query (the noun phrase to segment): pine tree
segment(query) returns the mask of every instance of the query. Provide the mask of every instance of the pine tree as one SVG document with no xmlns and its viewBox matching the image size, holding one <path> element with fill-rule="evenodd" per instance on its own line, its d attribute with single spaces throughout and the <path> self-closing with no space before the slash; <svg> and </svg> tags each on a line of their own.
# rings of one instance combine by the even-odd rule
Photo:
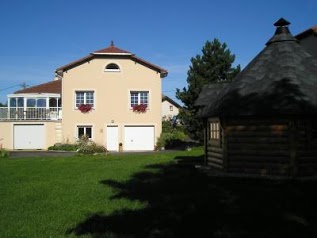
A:
<svg viewBox="0 0 317 238">
<path fill-rule="evenodd" d="M 235 57 L 227 47 L 226 43 L 222 43 L 217 39 L 215 39 L 211 42 L 207 41 L 202 49 L 202 55 L 196 55 L 196 57 L 191 58 L 191 65 L 188 71 L 187 78 L 188 88 L 184 87 L 183 90 L 177 89 L 176 93 L 176 97 L 184 103 L 184 108 L 180 111 L 179 117 L 186 127 L 190 137 L 195 140 L 203 140 L 203 128 L 201 120 L 196 117 L 196 115 L 198 108 L 194 105 L 204 85 L 212 83 L 224 83 L 232 81 L 235 76 L 240 72 L 240 66 L 232 67 Z"/>
</svg>

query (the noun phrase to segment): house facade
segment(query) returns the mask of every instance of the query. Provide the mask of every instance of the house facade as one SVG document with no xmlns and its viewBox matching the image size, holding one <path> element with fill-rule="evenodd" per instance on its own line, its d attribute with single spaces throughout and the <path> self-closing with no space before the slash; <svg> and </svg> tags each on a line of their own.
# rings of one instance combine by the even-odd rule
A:
<svg viewBox="0 0 317 238">
<path fill-rule="evenodd" d="M 173 100 L 167 96 L 166 95 L 162 95 L 162 119 L 163 121 L 167 121 L 172 119 L 176 117 L 179 113 L 181 106 Z"/>
<path fill-rule="evenodd" d="M 156 140 L 161 134 L 161 80 L 168 75 L 166 70 L 144 60 L 127 51 L 118 48 L 112 43 L 109 47 L 94 52 L 83 58 L 61 67 L 56 70 L 56 80 L 52 82 L 20 91 L 8 97 L 9 102 L 16 100 L 15 104 L 8 103 L 8 109 L 2 109 L 0 125 L 0 138 L 3 138 L 2 146 L 9 149 L 44 149 L 56 143 L 74 143 L 84 134 L 97 143 L 104 145 L 108 150 L 118 151 L 120 143 L 124 151 L 149 150 L 154 150 Z M 60 92 L 51 93 L 52 90 L 33 90 L 37 87 L 41 89 L 48 87 L 49 83 L 56 86 L 60 83 Z M 23 106 L 22 115 L 15 111 L 13 117 L 12 106 Z M 32 136 L 29 132 L 39 131 L 37 136 Z M 43 115 L 39 115 L 40 106 L 43 106 Z M 32 110 L 37 112 L 32 117 L 28 116 Z M 41 138 L 42 143 L 36 144 L 37 138 Z M 27 98 L 35 98 L 35 103 L 31 100 Z M 140 104 L 143 110 L 138 111 Z"/>
</svg>

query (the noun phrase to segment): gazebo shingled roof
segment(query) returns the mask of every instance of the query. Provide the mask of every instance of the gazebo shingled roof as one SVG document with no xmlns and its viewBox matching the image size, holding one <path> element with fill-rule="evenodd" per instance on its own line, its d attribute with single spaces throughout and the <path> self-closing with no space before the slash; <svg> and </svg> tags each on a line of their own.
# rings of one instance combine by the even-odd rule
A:
<svg viewBox="0 0 317 238">
<path fill-rule="evenodd" d="M 223 88 L 219 87 L 217 84 L 208 86 L 201 94 L 196 104 L 205 106 L 200 112 L 200 117 L 227 116 L 248 116 L 305 115 L 317 115 L 317 58 L 315 58 L 306 51 L 291 34 L 288 28 L 289 22 L 283 19 L 281 19 L 274 24 L 277 26 L 274 36 L 266 43 L 266 47 L 255 57 L 233 81 Z"/>
</svg>

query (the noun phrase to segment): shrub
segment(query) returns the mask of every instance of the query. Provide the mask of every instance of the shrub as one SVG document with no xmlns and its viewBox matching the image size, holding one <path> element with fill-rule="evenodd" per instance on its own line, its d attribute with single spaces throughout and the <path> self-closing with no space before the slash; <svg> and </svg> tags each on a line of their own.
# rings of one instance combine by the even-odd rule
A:
<svg viewBox="0 0 317 238">
<path fill-rule="evenodd" d="M 180 145 L 186 141 L 188 139 L 185 133 L 181 131 L 173 130 L 175 131 L 169 132 L 162 132 L 160 137 L 159 137 L 157 141 L 156 148 L 159 149 L 163 147 L 167 148 L 171 148 L 176 147 Z"/>
<path fill-rule="evenodd" d="M 77 152 L 85 154 L 103 153 L 108 151 L 107 150 L 104 146 L 100 145 L 99 145 L 93 141 L 89 140 L 88 136 L 84 135 L 79 139 L 78 144 L 78 148 Z"/>
<path fill-rule="evenodd" d="M 52 150 L 67 151 L 76 151 L 78 150 L 78 146 L 77 144 L 63 143 L 58 143 L 54 145 L 49 147 L 48 150 Z"/>
<path fill-rule="evenodd" d="M 83 135 L 78 141 L 76 144 L 66 143 L 58 143 L 53 146 L 51 146 L 47 149 L 50 150 L 70 151 L 76 151 L 80 153 L 87 154 L 102 153 L 107 152 L 107 149 L 103 146 L 98 144 L 91 140 L 85 135 Z"/>
<path fill-rule="evenodd" d="M 9 156 L 9 152 L 5 149 L 1 148 L 3 149 L 0 149 L 0 158 L 8 157 Z"/>
</svg>

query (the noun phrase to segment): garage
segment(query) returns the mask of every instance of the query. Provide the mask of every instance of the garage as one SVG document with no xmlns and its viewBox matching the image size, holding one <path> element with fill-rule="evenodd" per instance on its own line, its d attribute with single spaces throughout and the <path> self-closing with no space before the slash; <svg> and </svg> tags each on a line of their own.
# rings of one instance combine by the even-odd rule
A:
<svg viewBox="0 0 317 238">
<path fill-rule="evenodd" d="M 137 151 L 150 150 L 154 150 L 155 136 L 154 130 L 154 126 L 125 126 L 124 129 L 124 150 L 129 151 Z"/>
<path fill-rule="evenodd" d="M 14 139 L 13 137 L 14 143 L 14 149 L 44 149 L 45 147 L 45 129 L 44 124 L 15 124 L 13 130 L 14 128 Z"/>
</svg>

